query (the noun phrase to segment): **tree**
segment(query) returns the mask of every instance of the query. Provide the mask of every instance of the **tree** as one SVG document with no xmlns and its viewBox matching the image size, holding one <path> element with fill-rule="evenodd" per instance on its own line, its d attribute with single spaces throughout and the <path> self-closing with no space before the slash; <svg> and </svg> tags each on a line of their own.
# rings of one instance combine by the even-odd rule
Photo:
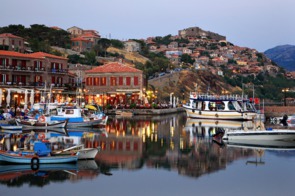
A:
<svg viewBox="0 0 295 196">
<path fill-rule="evenodd" d="M 181 54 L 181 61 L 185 63 L 193 64 L 195 61 L 195 60 L 191 58 L 191 56 L 187 54 L 183 54 L 182 56 Z"/>
</svg>

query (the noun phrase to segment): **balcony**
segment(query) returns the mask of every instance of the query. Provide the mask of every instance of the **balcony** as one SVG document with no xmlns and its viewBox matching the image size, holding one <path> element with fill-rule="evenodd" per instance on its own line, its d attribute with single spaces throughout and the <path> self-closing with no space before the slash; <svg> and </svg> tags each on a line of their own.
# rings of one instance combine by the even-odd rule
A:
<svg viewBox="0 0 295 196">
<path fill-rule="evenodd" d="M 67 74 L 68 73 L 68 69 L 48 69 L 48 72 L 55 74 Z"/>
</svg>

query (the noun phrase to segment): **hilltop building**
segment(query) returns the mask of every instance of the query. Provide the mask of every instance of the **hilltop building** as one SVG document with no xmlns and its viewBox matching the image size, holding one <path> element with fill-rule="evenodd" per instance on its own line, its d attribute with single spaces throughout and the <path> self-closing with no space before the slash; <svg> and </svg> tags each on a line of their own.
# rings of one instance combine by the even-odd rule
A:
<svg viewBox="0 0 295 196">
<path fill-rule="evenodd" d="M 197 37 L 204 38 L 210 38 L 216 40 L 226 40 L 226 37 L 213 32 L 207 31 L 205 31 L 198 27 L 189 27 L 191 28 L 182 29 L 184 30 L 179 30 L 179 36 L 183 38 L 192 38 L 190 37 L 197 38 Z"/>
<path fill-rule="evenodd" d="M 99 32 L 95 30 L 84 30 L 81 28 L 74 26 L 72 27 L 67 29 L 67 30 L 71 35 L 71 49 L 75 51 L 80 52 L 90 51 L 95 44 L 97 44 L 97 43 L 100 38 Z"/>
<path fill-rule="evenodd" d="M 17 36 L 14 35 L 10 33 L 2 33 L 4 34 L 0 34 L 0 50 L 6 50 L 19 52 L 24 53 L 25 51 L 25 49 L 24 38 Z"/>
</svg>

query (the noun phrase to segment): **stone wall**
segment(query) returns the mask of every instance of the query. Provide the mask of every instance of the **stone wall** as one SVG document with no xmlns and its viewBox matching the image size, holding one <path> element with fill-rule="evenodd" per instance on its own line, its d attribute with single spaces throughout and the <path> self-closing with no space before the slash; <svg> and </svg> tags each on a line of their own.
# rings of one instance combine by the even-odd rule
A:
<svg viewBox="0 0 295 196">
<path fill-rule="evenodd" d="M 264 110 L 265 112 L 265 116 L 268 117 L 278 117 L 278 116 L 280 117 L 286 114 L 289 116 L 295 114 L 295 106 L 265 106 Z"/>
</svg>

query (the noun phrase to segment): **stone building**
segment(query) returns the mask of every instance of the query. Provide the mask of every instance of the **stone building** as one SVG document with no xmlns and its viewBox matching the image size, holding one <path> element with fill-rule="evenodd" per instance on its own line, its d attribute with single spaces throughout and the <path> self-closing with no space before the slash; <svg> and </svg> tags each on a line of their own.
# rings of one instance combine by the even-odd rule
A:
<svg viewBox="0 0 295 196">
<path fill-rule="evenodd" d="M 108 104 L 112 105 L 123 104 L 141 103 L 142 99 L 143 91 L 146 82 L 142 71 L 118 62 L 112 62 L 95 68 L 91 70 L 85 71 L 86 79 L 85 78 L 86 97 L 88 97 L 88 102 L 94 102 L 104 106 Z"/>
<path fill-rule="evenodd" d="M 207 31 L 205 31 L 198 27 L 189 27 L 191 28 L 182 29 L 184 30 L 179 30 L 179 36 L 183 38 L 195 37 L 206 38 L 210 38 L 216 40 L 226 40 L 226 37 L 213 32 Z"/>
</svg>

